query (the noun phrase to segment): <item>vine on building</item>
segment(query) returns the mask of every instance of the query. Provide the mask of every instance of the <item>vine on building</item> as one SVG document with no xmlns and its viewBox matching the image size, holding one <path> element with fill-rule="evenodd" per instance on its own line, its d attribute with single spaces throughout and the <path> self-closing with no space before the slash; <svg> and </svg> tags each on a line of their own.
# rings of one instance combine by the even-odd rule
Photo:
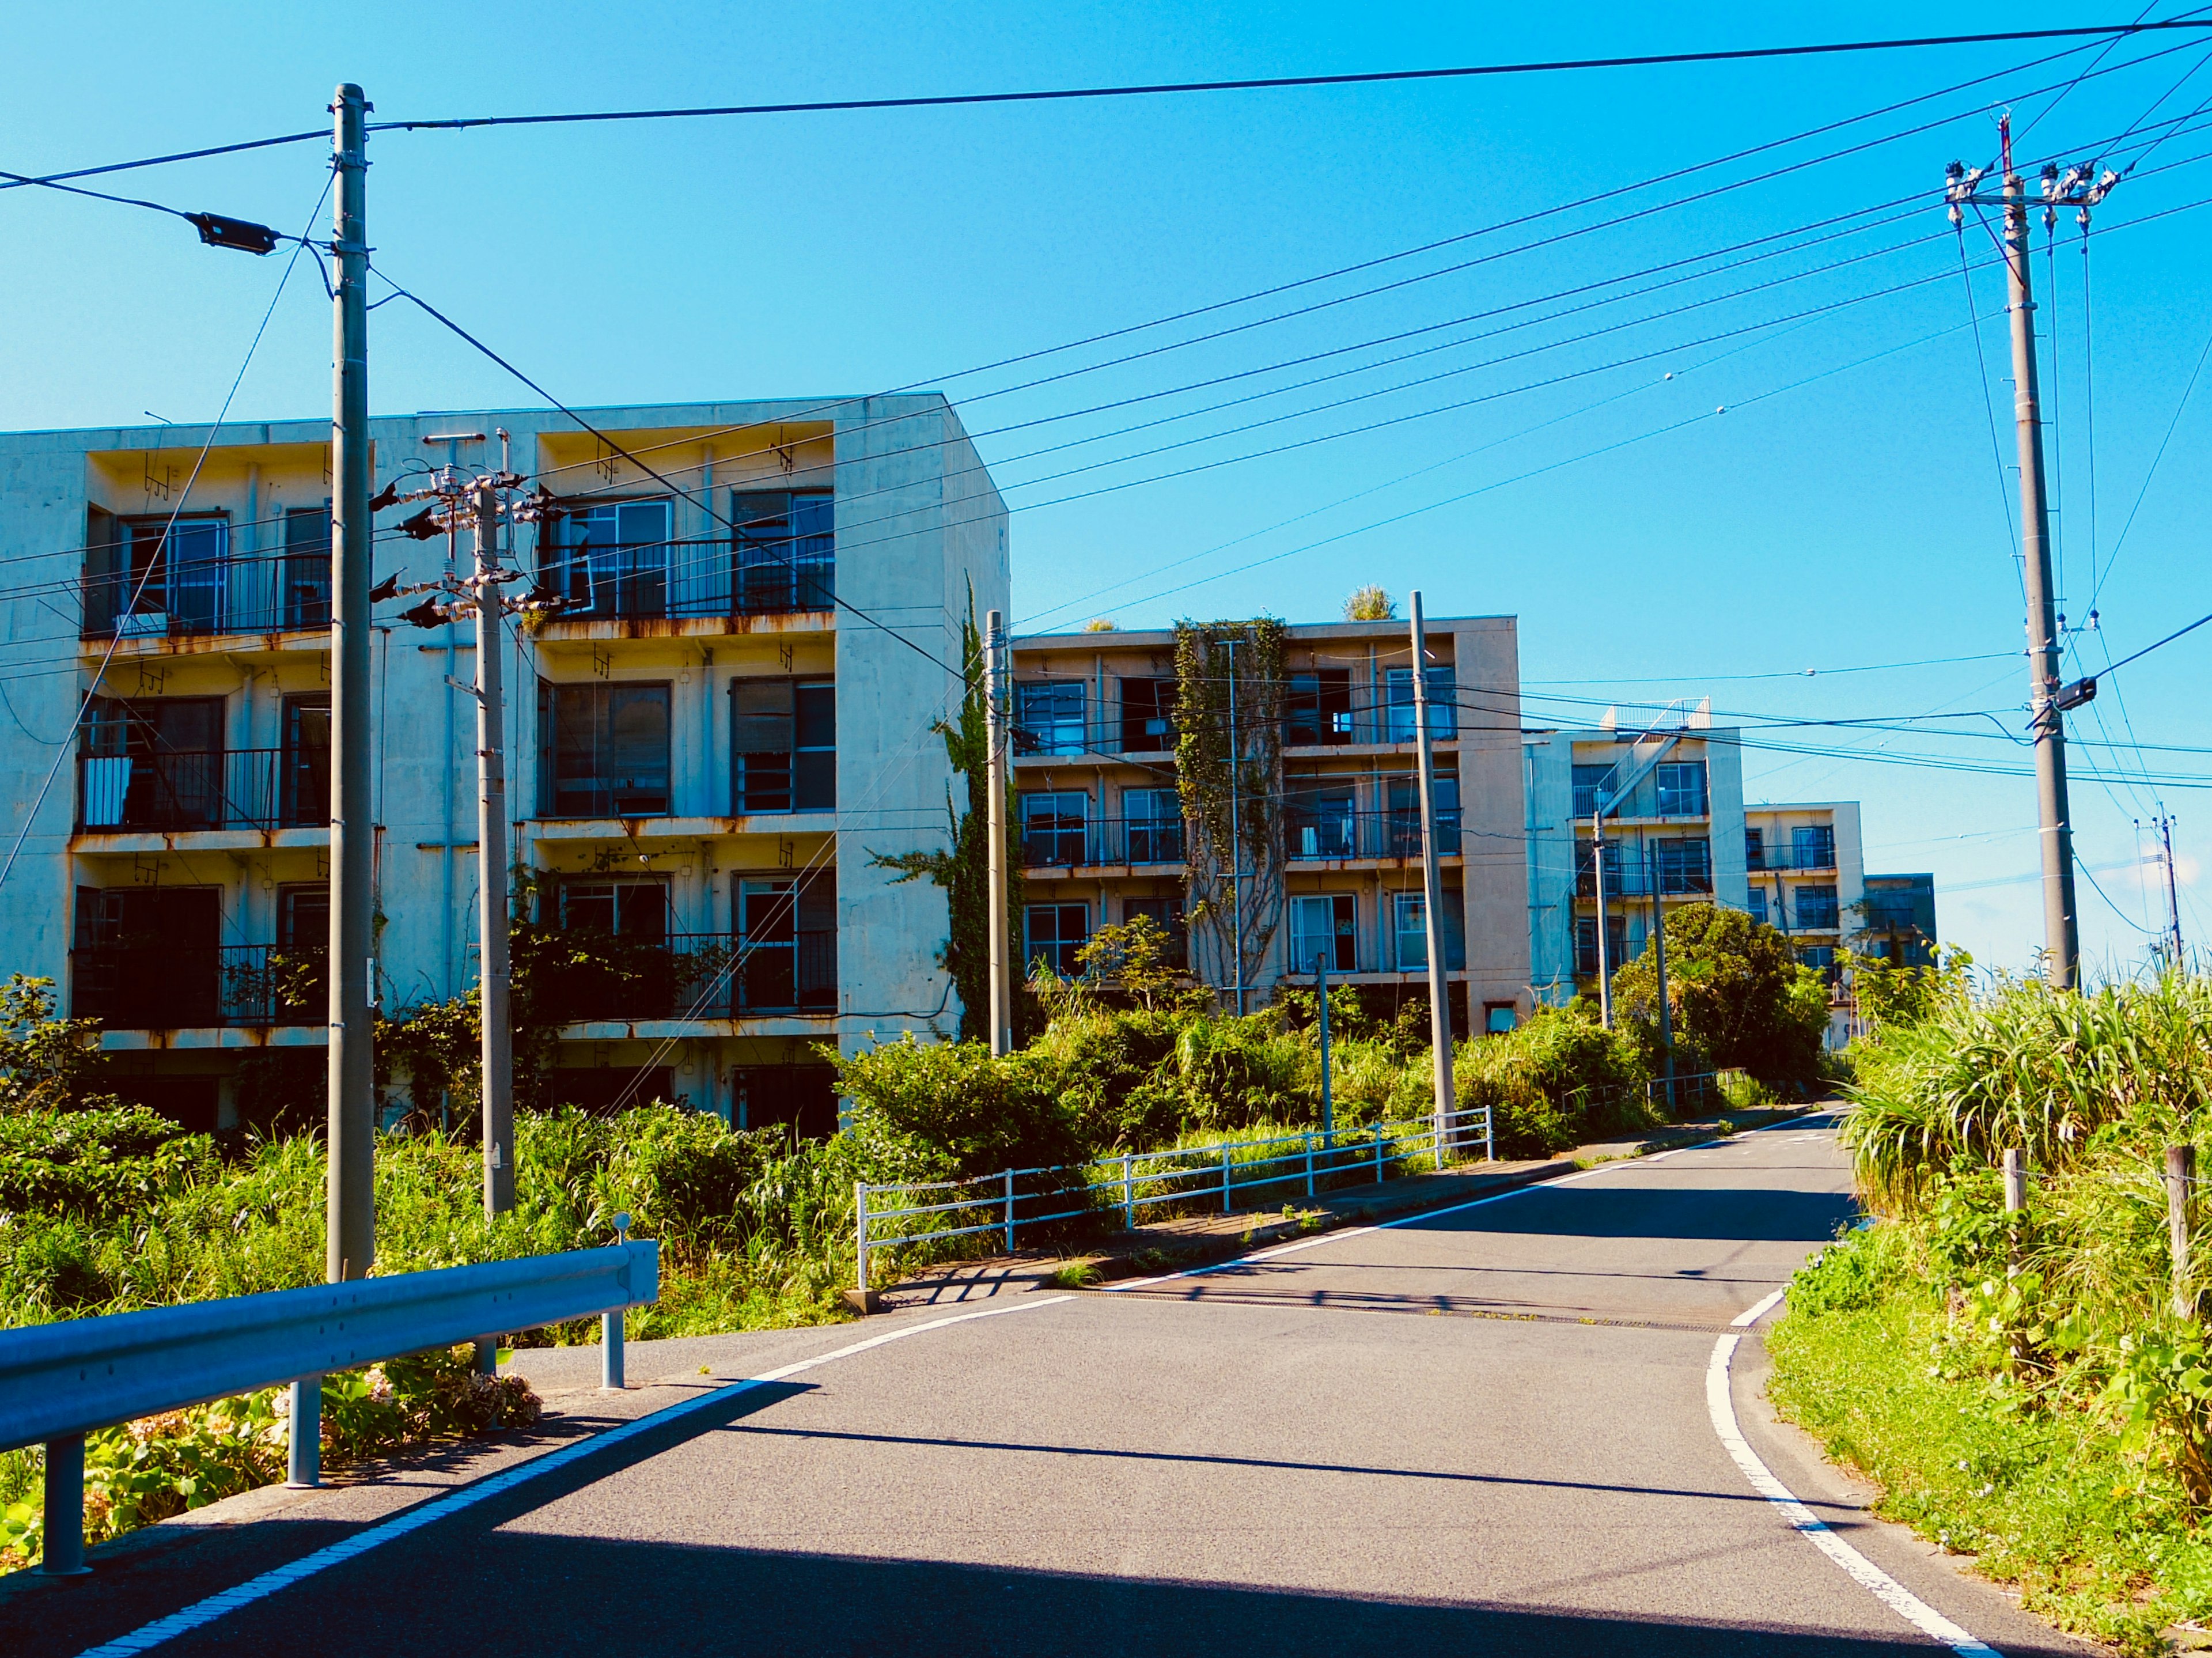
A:
<svg viewBox="0 0 2212 1658">
<path fill-rule="evenodd" d="M 1176 629 L 1177 768 L 1186 823 L 1193 965 L 1218 987 L 1230 985 L 1255 981 L 1279 925 L 1284 904 L 1284 829 L 1281 814 L 1280 756 L 1284 704 L 1284 625 L 1272 617 L 1241 622 L 1179 623 Z"/>
</svg>

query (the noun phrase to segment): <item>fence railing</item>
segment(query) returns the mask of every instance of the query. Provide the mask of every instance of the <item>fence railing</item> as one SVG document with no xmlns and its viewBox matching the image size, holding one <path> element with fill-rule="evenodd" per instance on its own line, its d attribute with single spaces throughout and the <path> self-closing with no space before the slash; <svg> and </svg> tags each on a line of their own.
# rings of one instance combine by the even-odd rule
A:
<svg viewBox="0 0 2212 1658">
<path fill-rule="evenodd" d="M 1092 865 L 1182 864 L 1185 858 L 1184 823 L 1179 819 L 1104 819 L 1073 823 L 1042 818 L 1023 823 L 1022 854 L 1024 864 L 1031 867 L 1067 867 Z"/>
<path fill-rule="evenodd" d="M 78 758 L 77 823 L 80 829 L 96 832 L 326 827 L 330 820 L 330 750 L 304 746 L 283 749 L 212 751 L 167 750 L 137 756 L 81 755 Z"/>
<path fill-rule="evenodd" d="M 1750 873 L 1827 872 L 1838 867 L 1832 847 L 1826 854 L 1809 853 L 1801 856 L 1791 852 L 1774 848 L 1759 853 L 1747 853 L 1747 871 Z"/>
<path fill-rule="evenodd" d="M 290 1483 L 319 1482 L 321 1377 L 396 1356 L 594 1315 L 603 1315 L 602 1385 L 623 1386 L 622 1312 L 657 1298 L 659 1244 L 640 1240 L 606 1248 L 375 1278 L 0 1331 L 0 1450 L 45 1444 L 45 1573 L 71 1576 L 83 1571 L 83 1436 L 97 1430 L 269 1387 L 292 1384 Z"/>
<path fill-rule="evenodd" d="M 88 558 L 81 584 L 82 637 L 136 639 L 232 633 L 265 633 L 329 629 L 331 581 L 329 554 L 252 555 L 202 559 L 162 555 L 149 570 L 125 571 L 105 568 L 110 550 L 101 549 Z"/>
<path fill-rule="evenodd" d="M 241 945 L 196 947 L 166 942 L 78 946 L 71 951 L 71 1011 L 78 1017 L 95 1017 L 117 1029 L 173 1029 L 228 1025 L 258 1026 L 319 1024 L 327 1018 L 326 946 Z"/>
<path fill-rule="evenodd" d="M 1656 874 L 1640 861 L 1634 865 L 1607 865 L 1605 870 L 1606 893 L 1608 899 L 1650 896 L 1655 889 L 1662 896 L 1710 896 L 1715 889 L 1711 865 L 1660 868 Z M 1577 896 L 1585 898 L 1596 896 L 1595 871 L 1586 865 L 1579 869 L 1576 878 Z"/>
<path fill-rule="evenodd" d="M 634 544 L 584 545 L 540 550 L 540 590 L 563 600 L 555 621 L 684 618 L 783 614 L 835 608 L 834 537 L 805 536 L 772 543 L 748 543 L 740 550 L 726 537 Z"/>
<path fill-rule="evenodd" d="M 1021 1169 L 948 1182 L 855 1184 L 859 1288 L 868 1290 L 871 1257 L 894 1249 L 991 1233 L 1011 1253 L 1022 1230 L 1085 1220 L 1108 1221 L 1117 1213 L 1124 1229 L 1134 1229 L 1146 1211 L 1176 1208 L 1233 1213 L 1237 1194 L 1267 1191 L 1316 1196 L 1323 1187 L 1382 1181 L 1419 1157 L 1446 1163 L 1463 1156 L 1492 1154 L 1489 1113 L 1480 1109 L 1458 1113 L 1445 1124 L 1441 1140 L 1434 1124 L 1376 1125 L 1328 1136 L 1316 1130 L 1252 1141 L 1116 1155 L 1088 1164 Z"/>
<path fill-rule="evenodd" d="M 1419 859 L 1423 854 L 1420 814 L 1416 809 L 1317 811 L 1292 805 L 1285 812 L 1285 857 L 1291 862 L 1357 859 Z M 1461 812 L 1455 808 L 1437 812 L 1439 855 L 1454 855 L 1461 851 Z"/>
<path fill-rule="evenodd" d="M 717 1019 L 781 1012 L 836 1011 L 838 989 L 836 936 L 831 930 L 806 929 L 781 938 L 747 940 L 731 933 L 685 933 L 641 939 L 596 932 L 569 936 L 575 948 L 570 959 L 550 963 L 539 974 L 545 1010 L 556 1023 L 678 1018 Z"/>
</svg>

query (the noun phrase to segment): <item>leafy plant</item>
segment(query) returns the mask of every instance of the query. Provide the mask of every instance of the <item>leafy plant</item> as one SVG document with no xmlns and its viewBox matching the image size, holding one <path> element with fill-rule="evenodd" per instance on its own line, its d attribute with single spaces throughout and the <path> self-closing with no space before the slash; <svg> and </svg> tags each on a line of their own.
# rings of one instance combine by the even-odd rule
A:
<svg viewBox="0 0 2212 1658">
<path fill-rule="evenodd" d="M 0 1114 L 70 1108 L 82 1105 L 108 1091 L 100 1086 L 108 1079 L 108 1065 L 100 1048 L 100 1020 L 54 1017 L 53 980 L 15 974 L 0 987 Z"/>
</svg>

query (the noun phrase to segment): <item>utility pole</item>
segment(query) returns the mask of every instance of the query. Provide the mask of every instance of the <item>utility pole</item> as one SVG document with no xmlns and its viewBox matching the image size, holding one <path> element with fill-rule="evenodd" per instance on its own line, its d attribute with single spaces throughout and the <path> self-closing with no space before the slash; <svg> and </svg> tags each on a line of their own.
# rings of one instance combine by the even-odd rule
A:
<svg viewBox="0 0 2212 1658">
<path fill-rule="evenodd" d="M 1416 589 L 1408 595 L 1422 836 L 1426 957 L 1431 997 L 1436 1143 L 1437 1167 L 1443 1169 L 1447 1156 L 1447 1137 L 1455 1109 L 1451 1024 L 1443 949 L 1443 893 L 1437 838 L 1431 715 L 1426 685 L 1422 594 Z"/>
<path fill-rule="evenodd" d="M 336 264 L 332 532 L 332 744 L 335 750 L 330 828 L 332 887 L 327 981 L 329 985 L 326 1276 L 331 1282 L 366 1277 L 374 1262 L 373 1048 L 375 993 L 372 897 L 373 842 L 370 641 L 373 533 L 368 399 L 364 118 L 368 107 L 361 87 L 343 83 L 333 104 L 337 199 L 331 252 Z"/>
<path fill-rule="evenodd" d="M 2030 274 L 2029 212 L 2023 181 L 2013 167 L 2010 119 L 2001 120 L 2002 194 L 1994 197 L 1974 193 L 1984 171 L 1951 163 L 1946 192 L 1951 222 L 1960 225 L 1964 205 L 2002 208 L 2010 325 L 2031 698 L 2044 891 L 2045 972 L 2054 987 L 2072 989 L 2078 981 L 2079 951 L 2074 865 L 2063 722 L 2063 710 L 2094 695 L 2094 682 L 2063 688 L 2056 622 Z M 2092 166 L 2076 166 L 2062 177 L 2055 165 L 2044 171 L 2043 191 L 2046 229 L 2062 204 L 2079 207 L 2081 225 L 2118 179 L 2109 170 L 2098 180 Z"/>
<path fill-rule="evenodd" d="M 1648 860 L 1651 895 L 1660 1027 L 1663 1059 L 1666 1099 L 1670 1114 L 1676 1107 L 1674 1055 L 1672 1042 L 1671 1011 L 1668 1000 L 1666 959 L 1665 917 L 1656 842 L 1650 844 Z"/>
<path fill-rule="evenodd" d="M 1603 817 L 1606 801 L 1606 785 L 1599 783 L 1593 813 L 1593 863 L 1597 915 L 1595 931 L 1598 985 L 1601 1024 L 1610 1029 L 1612 1023 L 1609 953 L 1607 925 L 1607 896 L 1605 882 Z"/>
<path fill-rule="evenodd" d="M 1316 981 L 1321 1075 L 1321 1096 L 1324 1150 L 1334 1150 L 1333 1106 L 1328 975 L 1328 952 L 1316 952 L 1313 963 Z"/>
<path fill-rule="evenodd" d="M 1227 640 L 1230 760 L 1230 791 L 1232 866 L 1232 923 L 1231 932 L 1235 1007 L 1238 1017 L 1247 1011 L 1242 944 L 1242 848 L 1239 805 L 1241 789 L 1241 750 L 1239 746 L 1237 706 L 1236 654 L 1237 639 Z"/>
<path fill-rule="evenodd" d="M 990 1045 L 994 1057 L 1004 1057 L 1012 1051 L 1011 984 L 1006 957 L 1009 927 L 1006 909 L 1006 726 L 1002 660 L 1004 647 L 1002 612 L 995 609 L 988 612 L 985 656 L 988 748 L 987 854 Z"/>
<path fill-rule="evenodd" d="M 503 623 L 496 540 L 500 506 L 494 478 L 477 477 L 469 489 L 474 524 L 476 618 L 480 1005 L 484 1206 L 488 1215 L 505 1213 L 514 1205 L 513 1059 L 507 890 L 507 802 L 502 748 L 501 653 Z"/>
<path fill-rule="evenodd" d="M 2178 892 L 2171 837 L 2172 817 L 2164 812 L 2161 803 L 2159 822 L 2162 854 L 2169 906 L 2169 951 L 2170 970 L 2178 973 L 2182 970 L 2184 945 L 2178 903 Z"/>
</svg>

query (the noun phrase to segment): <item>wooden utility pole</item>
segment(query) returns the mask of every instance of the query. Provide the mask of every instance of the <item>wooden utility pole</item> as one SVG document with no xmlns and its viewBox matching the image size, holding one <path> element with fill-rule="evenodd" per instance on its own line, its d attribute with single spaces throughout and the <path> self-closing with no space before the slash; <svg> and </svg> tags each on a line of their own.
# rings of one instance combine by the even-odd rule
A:
<svg viewBox="0 0 2212 1658">
<path fill-rule="evenodd" d="M 1426 686 L 1422 595 L 1418 589 L 1410 593 L 1409 610 L 1422 839 L 1426 956 L 1431 1011 L 1435 1133 L 1438 1168 L 1446 1162 L 1449 1129 L 1455 1110 L 1451 1023 L 1443 946 L 1443 896 L 1436 823 L 1432 719 Z"/>
<path fill-rule="evenodd" d="M 1002 1057 L 1012 1051 L 1012 983 L 1006 958 L 1009 928 L 1006 872 L 1007 839 L 1006 811 L 1007 720 L 1005 702 L 1006 689 L 1002 665 L 1005 646 L 1002 612 L 994 609 L 988 613 L 984 668 L 986 684 L 988 751 L 987 855 L 990 1042 L 993 1055 Z"/>
</svg>

